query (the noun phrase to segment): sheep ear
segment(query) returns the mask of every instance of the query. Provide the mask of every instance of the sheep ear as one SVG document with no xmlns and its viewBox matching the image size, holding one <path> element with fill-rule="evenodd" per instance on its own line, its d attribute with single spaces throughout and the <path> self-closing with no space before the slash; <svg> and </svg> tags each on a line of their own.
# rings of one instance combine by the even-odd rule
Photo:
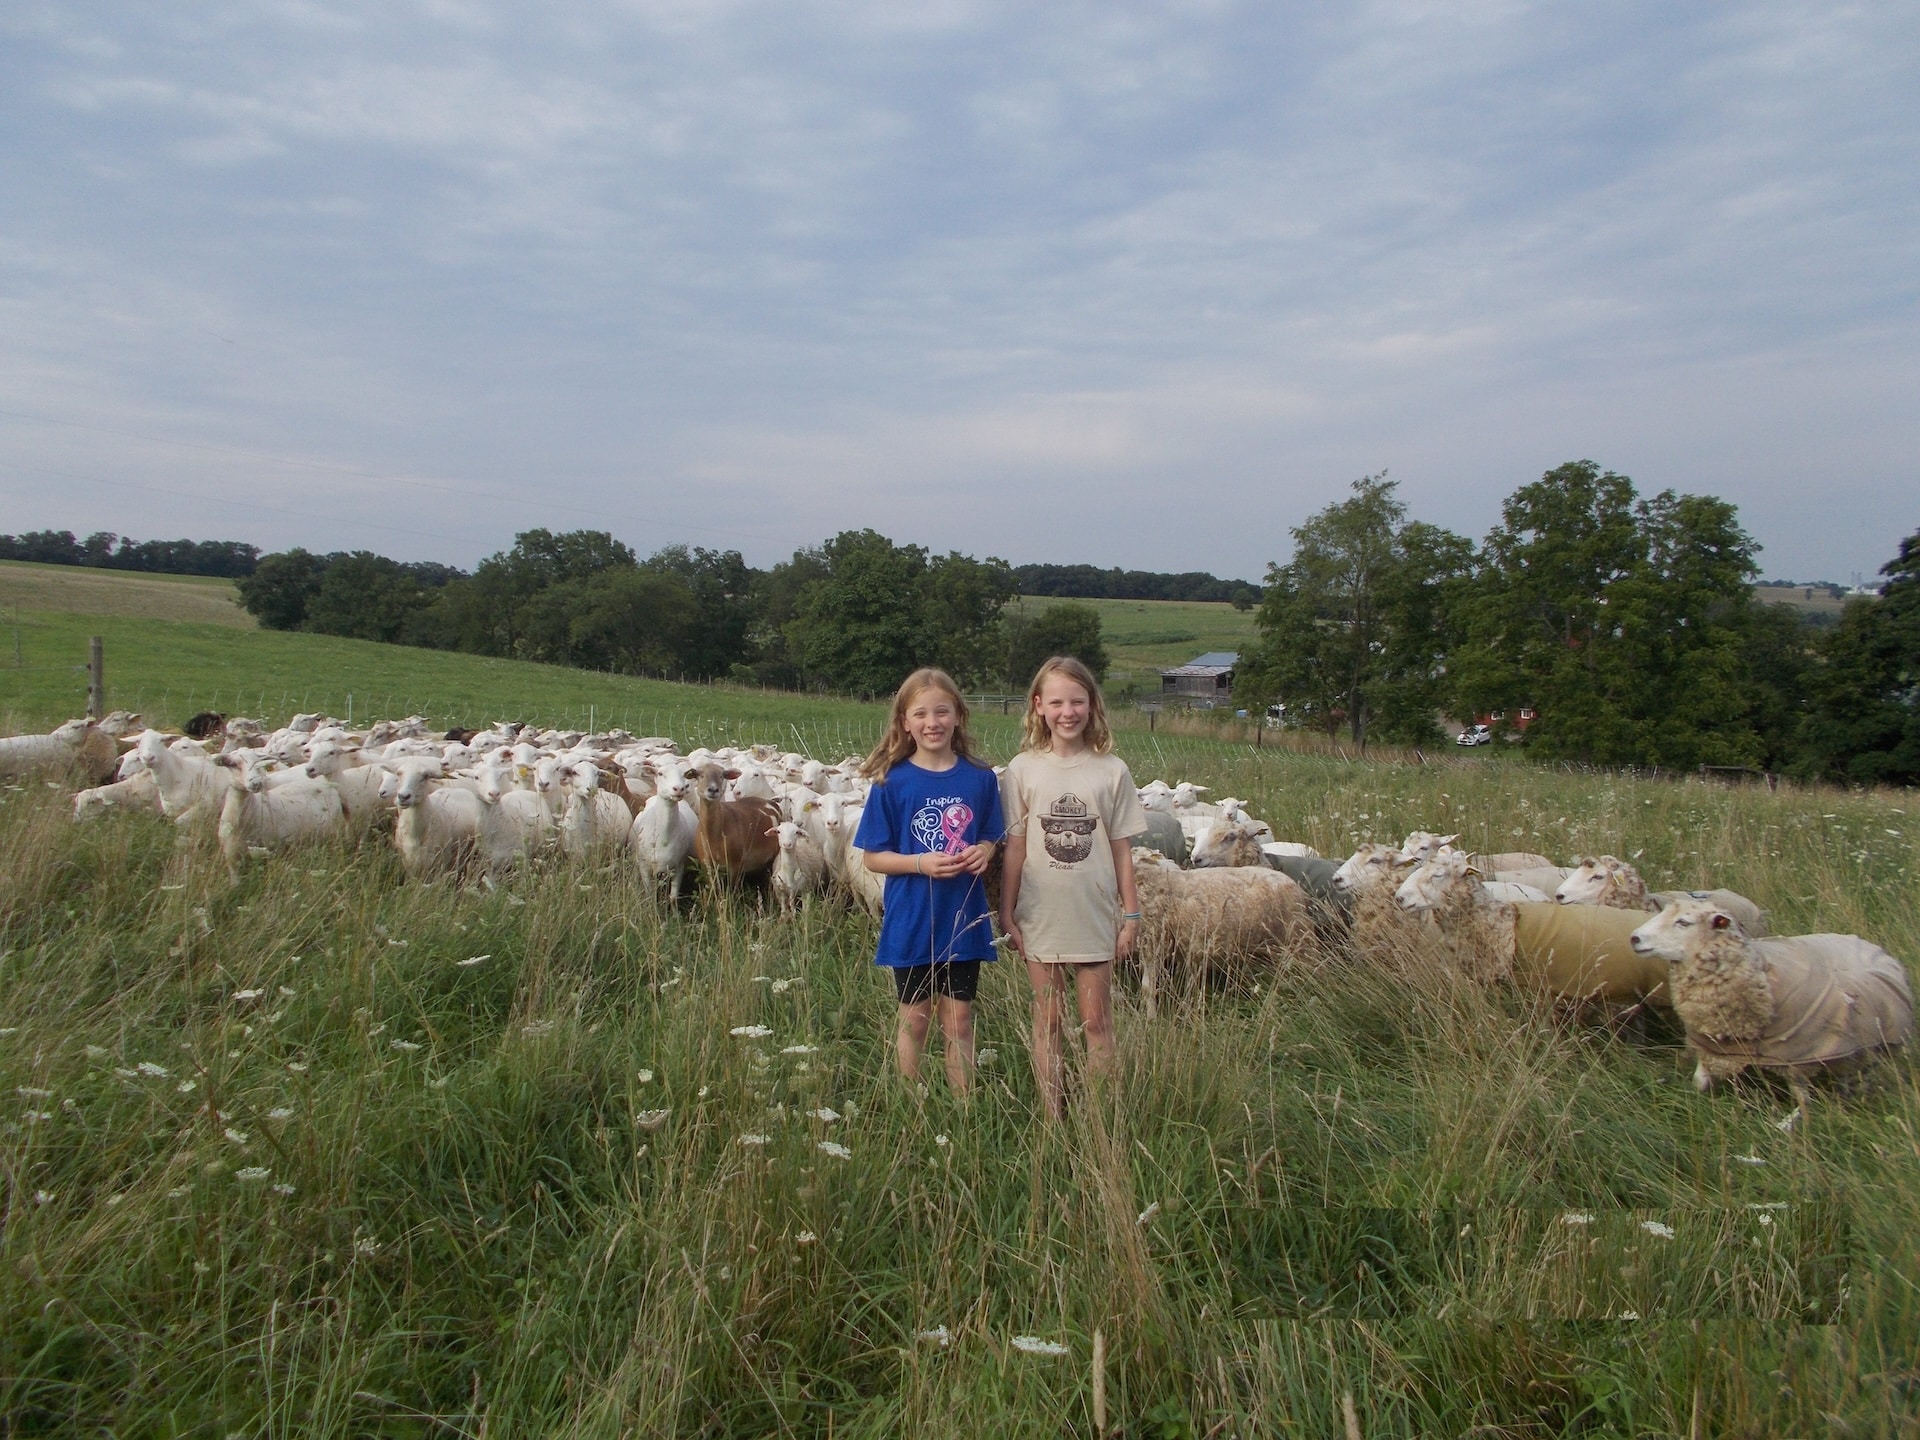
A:
<svg viewBox="0 0 1920 1440">
<path fill-rule="evenodd" d="M 1726 914 L 1716 913 L 1710 919 L 1710 928 L 1717 930 L 1724 930 L 1729 928 L 1732 922 Z"/>
</svg>

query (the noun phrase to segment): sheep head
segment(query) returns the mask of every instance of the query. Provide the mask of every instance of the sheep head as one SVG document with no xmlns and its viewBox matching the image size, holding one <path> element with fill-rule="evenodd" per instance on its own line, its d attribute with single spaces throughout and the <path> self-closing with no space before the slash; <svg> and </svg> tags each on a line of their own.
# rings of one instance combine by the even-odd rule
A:
<svg viewBox="0 0 1920 1440">
<path fill-rule="evenodd" d="M 1331 881 L 1334 888 L 1343 894 L 1354 895 L 1377 888 L 1398 884 L 1403 862 L 1400 850 L 1382 844 L 1370 843 L 1360 846 L 1335 872 Z"/>
<path fill-rule="evenodd" d="M 1424 913 L 1440 908 L 1473 882 L 1473 874 L 1467 854 L 1443 846 L 1437 853 L 1414 869 L 1396 890 L 1396 902 L 1406 911 Z"/>
</svg>

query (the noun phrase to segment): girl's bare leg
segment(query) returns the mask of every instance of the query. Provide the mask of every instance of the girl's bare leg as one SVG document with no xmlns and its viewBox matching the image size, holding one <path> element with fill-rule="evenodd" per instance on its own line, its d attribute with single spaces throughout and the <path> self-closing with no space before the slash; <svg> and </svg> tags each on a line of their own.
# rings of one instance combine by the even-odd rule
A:
<svg viewBox="0 0 1920 1440">
<path fill-rule="evenodd" d="M 972 1003 L 941 996 L 937 1001 L 944 1041 L 944 1066 L 949 1084 L 956 1093 L 964 1095 L 970 1090 L 974 1067 L 975 1046 Z"/>
<path fill-rule="evenodd" d="M 1111 986 L 1113 967 L 1111 963 L 1079 965 L 1075 967 L 1076 998 L 1088 1055 L 1089 1071 L 1107 1077 L 1115 1071 L 1116 1055 Z"/>
<path fill-rule="evenodd" d="M 919 1079 L 921 1061 L 932 1017 L 933 1003 L 930 999 L 899 1006 L 896 1033 L 896 1049 L 901 1072 L 909 1079 Z"/>
<path fill-rule="evenodd" d="M 1032 1059 L 1037 1087 L 1048 1115 L 1057 1118 L 1062 1114 L 1064 1102 L 1064 1072 L 1062 1048 L 1062 1008 L 1064 997 L 1064 977 L 1055 973 L 1060 967 L 1029 961 L 1027 966 L 1033 991 Z"/>
</svg>

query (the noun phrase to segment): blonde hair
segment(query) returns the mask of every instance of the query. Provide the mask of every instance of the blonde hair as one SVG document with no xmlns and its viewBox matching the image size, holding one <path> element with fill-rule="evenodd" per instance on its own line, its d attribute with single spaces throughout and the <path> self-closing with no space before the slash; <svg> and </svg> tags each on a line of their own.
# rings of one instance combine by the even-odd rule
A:
<svg viewBox="0 0 1920 1440">
<path fill-rule="evenodd" d="M 1051 731 L 1038 707 L 1040 691 L 1048 678 L 1058 673 L 1085 690 L 1089 698 L 1089 715 L 1084 734 L 1085 744 L 1096 754 L 1110 753 L 1114 744 L 1099 683 L 1087 665 L 1074 656 L 1053 656 L 1040 666 L 1028 688 L 1028 703 L 1024 721 L 1024 748 L 1030 750 L 1048 750 L 1052 743 Z"/>
<path fill-rule="evenodd" d="M 944 671 L 930 666 L 913 671 L 900 686 L 892 704 L 889 721 L 881 739 L 861 764 L 861 773 L 872 780 L 883 781 L 892 767 L 916 753 L 917 746 L 905 727 L 906 712 L 914 699 L 924 690 L 935 689 L 945 692 L 954 702 L 956 721 L 950 748 L 961 758 L 979 764 L 968 729 L 969 709 L 955 681 Z"/>
</svg>

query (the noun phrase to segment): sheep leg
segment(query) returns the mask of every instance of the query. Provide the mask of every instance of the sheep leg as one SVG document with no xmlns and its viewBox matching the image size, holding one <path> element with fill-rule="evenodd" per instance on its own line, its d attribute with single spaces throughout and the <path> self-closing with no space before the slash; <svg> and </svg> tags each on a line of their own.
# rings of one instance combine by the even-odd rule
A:
<svg viewBox="0 0 1920 1440">
<path fill-rule="evenodd" d="M 1157 1004 L 1161 967 L 1160 959 L 1157 954 L 1143 959 L 1142 963 L 1140 987 L 1144 1015 L 1149 1018 L 1157 1017 Z"/>
</svg>

